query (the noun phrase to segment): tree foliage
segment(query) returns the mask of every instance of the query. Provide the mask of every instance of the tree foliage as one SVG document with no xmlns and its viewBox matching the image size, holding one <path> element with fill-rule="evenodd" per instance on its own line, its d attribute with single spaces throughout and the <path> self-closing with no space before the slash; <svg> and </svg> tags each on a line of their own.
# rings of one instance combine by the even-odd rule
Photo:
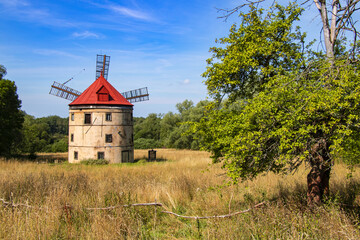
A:
<svg viewBox="0 0 360 240">
<path fill-rule="evenodd" d="M 199 149 L 199 140 L 196 136 L 196 134 L 187 134 L 189 127 L 188 122 L 198 122 L 202 117 L 204 113 L 207 101 L 201 101 L 195 105 L 192 101 L 186 100 L 181 103 L 176 104 L 176 106 L 178 113 L 169 112 L 163 115 L 150 114 L 145 118 L 134 118 L 134 142 L 135 148 L 142 149 L 147 149 L 161 147 L 183 149 Z"/>
<path fill-rule="evenodd" d="M 256 92 L 261 91 L 263 86 L 272 76 L 284 73 L 300 65 L 303 60 L 304 41 L 305 35 L 300 32 L 298 28 L 293 27 L 293 23 L 299 19 L 299 16 L 303 10 L 294 4 L 284 7 L 277 4 L 271 8 L 268 12 L 251 5 L 248 13 L 240 13 L 241 23 L 238 28 L 235 23 L 230 29 L 229 36 L 221 38 L 216 41 L 225 47 L 214 47 L 209 50 L 213 53 L 213 57 L 207 60 L 208 66 L 203 76 L 210 96 L 220 101 L 224 96 L 228 96 L 232 102 L 239 98 L 251 98 Z"/>
<path fill-rule="evenodd" d="M 135 117 L 134 130 L 134 144 L 135 148 L 156 148 L 161 146 L 160 141 L 160 127 L 161 115 L 156 114 L 154 113 L 150 113 L 147 118 L 142 118 L 136 119 Z"/>
<path fill-rule="evenodd" d="M 5 76 L 7 72 L 5 67 L 4 66 L 0 64 L 0 80 L 4 78 L 2 77 Z"/>
<path fill-rule="evenodd" d="M 25 119 L 22 130 L 22 138 L 21 147 L 19 148 L 20 152 L 27 153 L 33 155 L 38 152 L 66 152 L 68 149 L 68 118 L 62 118 L 58 116 L 52 116 L 40 118 L 36 118 L 30 115 L 25 114 Z"/>
<path fill-rule="evenodd" d="M 207 117 L 203 118 L 197 128 L 206 138 L 205 150 L 211 150 L 216 160 L 223 159 L 225 167 L 229 170 L 229 174 L 234 180 L 252 178 L 263 172 L 292 172 L 304 161 L 312 161 L 312 147 L 321 140 L 326 140 L 329 145 L 327 154 L 334 156 L 344 156 L 349 163 L 358 163 L 360 155 L 357 154 L 360 149 L 359 140 L 359 132 L 360 72 L 358 66 L 354 66 L 345 61 L 338 61 L 335 69 L 329 67 L 326 62 L 320 61 L 315 63 L 311 72 L 294 71 L 273 77 L 264 87 L 262 91 L 250 101 L 243 101 L 237 103 L 240 107 L 240 111 L 224 108 L 212 111 Z"/>
<path fill-rule="evenodd" d="M 14 81 L 7 80 L 2 78 L 6 73 L 6 69 L 0 64 L 0 156 L 9 156 L 16 149 L 16 145 L 19 141 L 21 135 L 20 133 L 22 125 L 23 120 L 23 116 L 20 110 L 21 102 L 17 94 L 17 88 Z"/>
<path fill-rule="evenodd" d="M 167 131 L 162 131 L 162 142 L 167 148 L 188 149 L 199 150 L 199 137 L 197 133 L 189 134 L 189 129 L 190 127 L 189 122 L 198 122 L 203 116 L 205 109 L 206 104 L 207 106 L 207 101 L 201 101 L 195 105 L 192 101 L 186 100 L 181 103 L 176 104 L 176 107 L 179 113 L 177 114 L 170 112 L 164 116 L 161 122 L 162 130 L 167 128 Z"/>
<path fill-rule="evenodd" d="M 333 63 L 336 59 L 335 52 L 336 42 L 346 34 L 352 36 L 351 42 L 355 44 L 360 34 L 357 30 L 357 26 L 358 22 L 356 18 L 354 20 L 355 13 L 359 10 L 358 5 L 360 1 L 358 0 L 304 0 L 301 5 L 307 5 L 314 4 L 317 9 L 318 9 L 320 18 L 322 23 L 321 31 L 323 35 L 322 43 L 325 45 L 327 60 Z M 228 19 L 232 15 L 237 12 L 242 10 L 247 7 L 254 8 L 254 6 L 258 7 L 267 0 L 249 0 L 244 3 L 232 9 L 220 9 L 218 10 L 224 14 L 220 18 Z M 355 53 L 355 46 L 354 44 L 352 49 L 350 49 L 352 57 Z M 272 3 L 276 5 L 276 2 Z"/>
<path fill-rule="evenodd" d="M 259 174 L 271 171 L 277 173 L 293 172 L 305 161 L 311 169 L 308 178 L 308 200 L 310 204 L 320 202 L 329 191 L 329 179 L 334 157 L 341 157 L 350 163 L 358 163 L 360 155 L 359 132 L 359 102 L 360 78 L 359 64 L 357 60 L 355 42 L 351 49 L 337 38 L 333 38 L 333 55 L 325 57 L 321 52 L 303 51 L 304 36 L 299 29 L 292 27 L 302 11 L 295 3 L 291 3 L 286 8 L 274 3 L 267 12 L 251 3 L 249 13 L 240 13 L 241 26 L 237 29 L 233 26 L 230 30 L 229 37 L 220 42 L 225 48 L 213 48 L 214 55 L 208 62 L 209 66 L 204 74 L 209 93 L 215 101 L 209 105 L 207 114 L 200 122 L 194 124 L 193 132 L 199 133 L 203 136 L 202 149 L 211 151 L 215 161 L 222 161 L 230 177 L 235 181 L 255 177 Z M 286 38 L 268 37 L 262 34 L 271 31 Z M 264 63 L 257 59 L 263 60 L 270 56 L 271 61 Z M 224 94 L 227 98 L 221 104 L 221 98 Z M 261 29 L 254 35 L 252 29 Z M 245 76 L 244 78 L 233 76 Z M 275 31 L 280 29 L 280 33 Z"/>
</svg>

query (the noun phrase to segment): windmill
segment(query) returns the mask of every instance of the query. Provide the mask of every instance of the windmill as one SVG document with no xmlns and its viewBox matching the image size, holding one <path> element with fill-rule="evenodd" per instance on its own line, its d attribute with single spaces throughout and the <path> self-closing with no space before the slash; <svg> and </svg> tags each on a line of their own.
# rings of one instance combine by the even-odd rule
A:
<svg viewBox="0 0 360 240">
<path fill-rule="evenodd" d="M 51 86 L 50 94 L 72 101 L 69 105 L 69 134 L 68 159 L 70 163 L 75 163 L 89 159 L 106 159 L 111 163 L 134 162 L 134 156 L 133 112 L 133 104 L 131 103 L 149 100 L 149 96 L 147 87 L 142 88 L 120 93 L 107 81 L 108 73 L 109 69 L 110 57 L 105 55 L 97 55 L 96 62 L 96 70 L 95 81 L 83 92 L 78 91 L 69 87 L 66 85 L 72 78 L 63 83 L 54 82 Z"/>
<path fill-rule="evenodd" d="M 71 78 L 64 83 L 60 83 L 55 81 L 51 86 L 49 94 L 69 100 L 74 101 L 77 97 L 81 95 L 82 92 L 71 88 L 65 85 L 73 78 Z M 140 88 L 120 93 L 131 103 L 145 101 L 149 100 L 149 96 L 147 87 L 143 87 L 145 88 Z M 110 60 L 110 56 L 104 55 L 97 55 L 96 60 L 96 71 L 95 80 L 99 78 L 102 74 L 107 81 L 109 68 Z"/>
</svg>

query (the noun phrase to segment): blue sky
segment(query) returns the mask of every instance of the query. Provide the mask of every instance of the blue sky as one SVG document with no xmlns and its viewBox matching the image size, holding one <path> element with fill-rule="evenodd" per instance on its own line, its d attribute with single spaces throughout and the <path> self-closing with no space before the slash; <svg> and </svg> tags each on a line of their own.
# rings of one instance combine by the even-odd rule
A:
<svg viewBox="0 0 360 240">
<path fill-rule="evenodd" d="M 22 104 L 22 109 L 28 113 L 37 117 L 56 115 L 64 117 L 68 115 L 68 101 L 48 94 L 52 81 L 63 82 L 74 77 L 67 85 L 79 91 L 85 90 L 95 79 L 95 68 L 96 54 L 105 54 L 111 56 L 108 81 L 121 92 L 143 87 L 148 87 L 151 99 L 147 102 L 135 103 L 133 115 L 146 117 L 149 113 L 165 113 L 176 110 L 175 104 L 188 99 L 195 103 L 206 98 L 206 89 L 201 76 L 206 67 L 206 59 L 210 57 L 209 48 L 215 45 L 215 38 L 226 36 L 230 27 L 238 18 L 234 16 L 226 22 L 217 18 L 219 14 L 216 8 L 231 8 L 238 5 L 240 1 L 222 0 L 186 0 L 180 1 L 142 0 L 114 1 L 76 0 L 0 0 L 0 26 L 2 34 L 0 38 L 0 63 L 6 67 L 8 72 L 6 78 L 15 81 Z M 305 30 L 312 24 L 319 24 L 319 20 L 314 20 L 314 15 L 303 16 L 310 22 L 304 24 Z"/>
</svg>

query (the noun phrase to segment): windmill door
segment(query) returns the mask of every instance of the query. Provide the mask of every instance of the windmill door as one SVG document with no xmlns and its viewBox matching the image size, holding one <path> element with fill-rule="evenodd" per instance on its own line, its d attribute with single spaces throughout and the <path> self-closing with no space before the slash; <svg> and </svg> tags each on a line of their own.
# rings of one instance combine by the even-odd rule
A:
<svg viewBox="0 0 360 240">
<path fill-rule="evenodd" d="M 124 151 L 122 151 L 122 161 L 120 161 L 124 163 L 125 162 L 129 162 L 130 158 L 129 160 L 130 156 L 130 151 L 128 150 Z"/>
</svg>

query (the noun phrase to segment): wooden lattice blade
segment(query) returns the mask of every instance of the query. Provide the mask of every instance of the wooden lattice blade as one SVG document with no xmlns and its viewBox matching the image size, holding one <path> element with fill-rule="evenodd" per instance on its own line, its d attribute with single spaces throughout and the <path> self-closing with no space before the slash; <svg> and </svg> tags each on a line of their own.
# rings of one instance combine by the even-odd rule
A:
<svg viewBox="0 0 360 240">
<path fill-rule="evenodd" d="M 82 93 L 69 87 L 65 85 L 54 81 L 53 85 L 51 87 L 49 94 L 57 96 L 71 101 L 75 100 L 80 94 Z"/>
<path fill-rule="evenodd" d="M 103 76 L 107 81 L 108 77 L 109 66 L 110 60 L 110 56 L 104 55 L 97 55 L 96 68 L 96 75 L 95 80 L 99 78 L 100 77 L 102 72 L 103 72 Z"/>
<path fill-rule="evenodd" d="M 130 103 L 145 101 L 149 100 L 149 96 L 147 87 L 143 88 L 142 88 L 129 91 L 121 93 Z"/>
</svg>

